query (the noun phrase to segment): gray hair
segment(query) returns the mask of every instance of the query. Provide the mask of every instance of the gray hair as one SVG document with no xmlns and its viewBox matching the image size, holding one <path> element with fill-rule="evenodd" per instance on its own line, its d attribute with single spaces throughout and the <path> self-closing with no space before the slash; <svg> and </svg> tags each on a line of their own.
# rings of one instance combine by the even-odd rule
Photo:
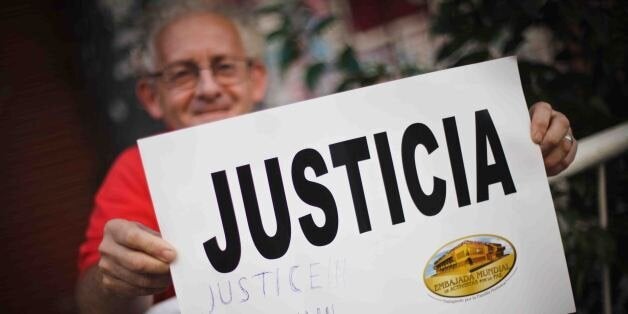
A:
<svg viewBox="0 0 628 314">
<path fill-rule="evenodd" d="M 186 15 L 198 13 L 210 13 L 219 15 L 227 18 L 233 22 L 239 33 L 247 56 L 252 58 L 259 59 L 263 58 L 264 40 L 260 33 L 256 31 L 253 17 L 241 8 L 225 5 L 219 5 L 206 0 L 188 0 L 184 1 L 159 1 L 159 4 L 153 7 L 149 7 L 146 13 L 140 21 L 140 37 L 137 43 L 131 52 L 131 64 L 136 76 L 140 77 L 156 71 L 155 39 L 162 29 L 179 18 Z"/>
</svg>

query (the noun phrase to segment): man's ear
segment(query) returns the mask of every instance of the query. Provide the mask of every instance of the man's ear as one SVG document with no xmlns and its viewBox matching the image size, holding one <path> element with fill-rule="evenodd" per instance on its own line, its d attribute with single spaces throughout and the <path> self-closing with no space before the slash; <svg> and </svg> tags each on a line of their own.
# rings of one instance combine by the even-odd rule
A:
<svg viewBox="0 0 628 314">
<path fill-rule="evenodd" d="M 262 101 L 265 95 L 267 86 L 267 71 L 265 66 L 262 62 L 254 61 L 251 67 L 250 77 L 251 81 L 252 99 L 256 104 Z"/>
<path fill-rule="evenodd" d="M 146 78 L 142 78 L 137 81 L 136 86 L 136 95 L 143 107 L 148 113 L 152 118 L 158 120 L 162 118 L 163 114 L 159 101 L 159 97 L 155 86 L 153 82 Z"/>
</svg>

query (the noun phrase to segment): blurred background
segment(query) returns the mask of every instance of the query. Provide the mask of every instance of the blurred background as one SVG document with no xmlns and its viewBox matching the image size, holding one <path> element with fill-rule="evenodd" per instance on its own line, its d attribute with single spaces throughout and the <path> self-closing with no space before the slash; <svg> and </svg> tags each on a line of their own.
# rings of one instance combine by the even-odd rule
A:
<svg viewBox="0 0 628 314">
<path fill-rule="evenodd" d="M 578 313 L 628 313 L 628 219 L 628 160 L 627 145 L 628 98 L 627 65 L 628 33 L 628 1 L 496 1 L 484 0 L 434 1 L 412 0 L 298 0 L 281 1 L 227 0 L 253 15 L 266 40 L 265 56 L 273 81 L 263 107 L 267 108 L 425 72 L 517 54 L 527 104 L 544 99 L 569 117 L 580 148 L 577 163 L 561 177 L 552 179 L 552 187 Z M 114 157 L 138 138 L 156 133 L 163 127 L 146 116 L 134 98 L 134 80 L 129 64 L 129 50 L 138 34 L 135 23 L 145 8 L 158 0 L 4 0 L 0 6 L 0 137 L 4 148 L 0 155 L 0 239 L 3 259 L 0 274 L 0 313 L 75 313 L 74 292 L 77 248 L 82 239 L 93 196 Z"/>
</svg>

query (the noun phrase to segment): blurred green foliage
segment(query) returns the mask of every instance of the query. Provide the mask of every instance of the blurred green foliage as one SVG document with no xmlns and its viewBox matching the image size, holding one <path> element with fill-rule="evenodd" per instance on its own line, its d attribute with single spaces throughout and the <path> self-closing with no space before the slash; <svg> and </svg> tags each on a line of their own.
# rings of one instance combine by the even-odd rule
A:
<svg viewBox="0 0 628 314">
<path fill-rule="evenodd" d="M 312 13 L 310 8 L 302 1 L 289 0 L 264 6 L 257 10 L 257 14 L 262 15 L 274 15 L 279 21 L 278 27 L 266 35 L 267 42 L 271 43 L 278 42 L 280 46 L 279 53 L 279 66 L 282 74 L 295 62 L 304 56 L 305 52 L 308 48 L 309 42 L 315 38 L 320 36 L 334 21 L 336 17 L 330 16 L 316 17 Z M 313 73 L 309 74 L 309 79 L 314 80 L 321 75 L 325 65 L 321 63 L 313 63 L 316 74 Z"/>
<path fill-rule="evenodd" d="M 552 52 L 553 61 L 549 64 L 520 58 L 519 65 L 523 86 L 529 104 L 542 99 L 556 106 L 570 117 L 577 136 L 582 137 L 628 119 L 628 85 L 626 71 L 628 43 L 628 1 L 545 1 L 449 0 L 441 2 L 432 25 L 433 34 L 446 36 L 448 40 L 438 52 L 438 60 L 448 66 L 457 66 L 508 55 L 515 55 L 526 39 L 526 31 L 535 28 L 550 31 L 551 38 L 547 48 Z"/>
<path fill-rule="evenodd" d="M 317 40 L 321 40 L 324 34 L 338 19 L 332 15 L 317 16 L 302 0 L 287 0 L 262 6 L 256 12 L 261 15 L 272 15 L 279 21 L 278 27 L 267 34 L 266 39 L 269 44 L 278 44 L 280 48 L 278 54 L 278 64 L 281 74 L 285 73 L 290 67 L 298 61 L 304 62 L 305 69 L 303 79 L 307 88 L 311 91 L 315 91 L 325 74 L 333 73 L 340 74 L 340 79 L 333 91 L 338 92 L 370 85 L 394 78 L 390 68 L 381 63 L 361 61 L 352 47 L 347 45 L 334 56 L 327 58 L 317 57 L 313 45 Z M 404 73 L 415 74 L 412 70 L 414 67 L 403 68 Z"/>
</svg>

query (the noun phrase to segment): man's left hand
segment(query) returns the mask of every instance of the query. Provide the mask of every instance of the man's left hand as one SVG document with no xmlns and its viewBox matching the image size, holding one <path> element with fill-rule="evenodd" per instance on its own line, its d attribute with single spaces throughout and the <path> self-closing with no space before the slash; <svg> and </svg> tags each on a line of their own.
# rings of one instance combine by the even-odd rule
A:
<svg viewBox="0 0 628 314">
<path fill-rule="evenodd" d="M 531 107 L 529 111 L 531 118 L 531 136 L 534 143 L 540 145 L 544 161 L 545 169 L 548 176 L 556 175 L 568 167 L 573 161 L 575 157 L 578 145 L 572 133 L 569 121 L 565 115 L 555 110 L 546 102 L 537 102 Z"/>
</svg>

